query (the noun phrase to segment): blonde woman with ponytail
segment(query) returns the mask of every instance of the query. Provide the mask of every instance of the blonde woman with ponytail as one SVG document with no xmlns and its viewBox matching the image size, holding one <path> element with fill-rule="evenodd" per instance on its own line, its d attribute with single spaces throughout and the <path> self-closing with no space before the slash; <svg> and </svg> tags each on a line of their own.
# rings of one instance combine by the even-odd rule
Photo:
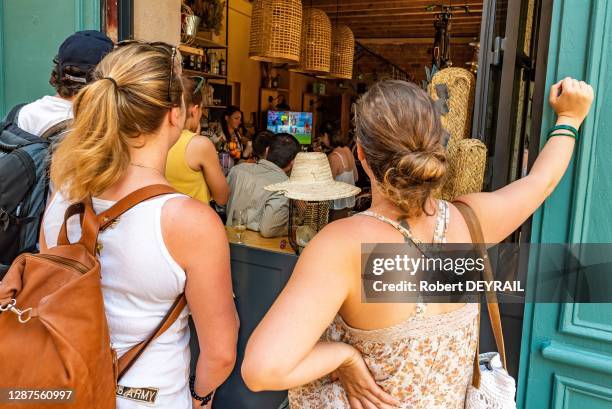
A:
<svg viewBox="0 0 612 409">
<path fill-rule="evenodd" d="M 442 128 L 431 99 L 416 85 L 400 81 L 385 81 L 374 85 L 361 99 L 356 108 L 355 118 L 358 157 L 371 180 L 372 205 L 369 211 L 331 223 L 318 233 L 301 255 L 288 283 L 250 338 L 242 366 L 243 379 L 252 390 L 289 390 L 290 408 L 342 409 L 400 408 L 463 409 L 467 388 L 470 383 L 478 333 L 477 304 L 363 303 L 361 279 L 361 243 L 400 243 L 409 238 L 425 243 L 471 243 L 469 230 L 459 210 L 451 203 L 435 200 L 431 195 L 444 179 L 447 167 L 445 152 L 440 143 Z M 486 243 L 498 243 L 520 226 L 550 195 L 568 167 L 576 140 L 561 131 L 554 131 L 527 176 L 497 191 L 466 195 L 460 198 L 474 210 L 482 226 Z M 593 89 L 583 82 L 567 78 L 552 86 L 549 103 L 558 115 L 557 125 L 578 128 L 588 113 L 593 97 Z"/>
<path fill-rule="evenodd" d="M 207 396 L 228 377 L 234 365 L 237 335 L 237 318 L 232 296 L 228 243 L 223 226 L 210 206 L 180 194 L 170 194 L 147 200 L 127 211 L 113 225 L 99 234 L 102 287 L 112 343 L 119 355 L 149 336 L 181 293 L 186 292 L 188 306 L 169 329 L 152 342 L 120 381 L 123 387 L 158 389 L 153 406 L 160 408 L 187 409 L 200 404 L 191 398 L 188 378 L 190 357 L 187 319 L 190 311 L 194 320 L 202 353 L 197 362 L 194 389 L 199 396 Z M 116 49 L 103 59 L 94 72 L 94 82 L 84 88 L 74 99 L 74 126 L 55 151 L 51 167 L 51 179 L 56 191 L 45 214 L 41 231 L 41 247 L 54 247 L 66 208 L 72 203 L 91 197 L 95 212 L 100 213 L 133 191 L 153 184 L 169 184 L 163 176 L 167 153 L 182 131 L 185 119 L 180 57 L 175 48 L 162 44 L 131 43 Z M 149 407 L 151 402 L 117 396 L 117 409 Z M 72 218 L 67 229 L 71 240 L 78 239 L 80 232 L 78 218 Z"/>
</svg>

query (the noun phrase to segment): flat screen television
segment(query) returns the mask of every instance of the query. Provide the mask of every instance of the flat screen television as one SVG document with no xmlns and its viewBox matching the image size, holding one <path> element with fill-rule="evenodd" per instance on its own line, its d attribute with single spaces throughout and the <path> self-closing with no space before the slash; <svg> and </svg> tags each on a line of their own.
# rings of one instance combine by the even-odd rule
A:
<svg viewBox="0 0 612 409">
<path fill-rule="evenodd" d="M 267 129 L 272 132 L 277 133 L 288 133 L 292 135 L 303 145 L 307 145 L 312 143 L 312 112 L 276 111 L 272 111 L 268 111 L 267 124 Z"/>
</svg>

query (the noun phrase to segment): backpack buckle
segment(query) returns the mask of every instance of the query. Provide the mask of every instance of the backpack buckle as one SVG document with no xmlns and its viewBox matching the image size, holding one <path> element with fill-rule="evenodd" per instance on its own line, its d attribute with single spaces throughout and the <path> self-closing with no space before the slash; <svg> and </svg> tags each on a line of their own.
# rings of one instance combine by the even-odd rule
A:
<svg viewBox="0 0 612 409">
<path fill-rule="evenodd" d="M 32 308 L 27 308 L 23 310 L 16 308 L 16 299 L 11 299 L 11 301 L 4 305 L 0 305 L 0 312 L 10 311 L 17 315 L 19 322 L 23 324 L 28 322 L 32 317 Z"/>
<path fill-rule="evenodd" d="M 7 230 L 10 223 L 10 215 L 7 210 L 2 207 L 0 207 L 0 230 L 5 231 Z"/>
</svg>

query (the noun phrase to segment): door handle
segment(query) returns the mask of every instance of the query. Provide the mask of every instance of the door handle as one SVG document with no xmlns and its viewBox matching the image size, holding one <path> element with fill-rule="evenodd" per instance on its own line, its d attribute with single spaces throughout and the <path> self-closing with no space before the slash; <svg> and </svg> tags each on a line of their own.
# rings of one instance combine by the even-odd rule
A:
<svg viewBox="0 0 612 409">
<path fill-rule="evenodd" d="M 503 38 L 498 36 L 494 40 L 493 46 L 493 50 L 491 54 L 491 65 L 498 66 L 501 64 L 502 56 L 505 49 L 506 41 L 506 37 Z"/>
</svg>

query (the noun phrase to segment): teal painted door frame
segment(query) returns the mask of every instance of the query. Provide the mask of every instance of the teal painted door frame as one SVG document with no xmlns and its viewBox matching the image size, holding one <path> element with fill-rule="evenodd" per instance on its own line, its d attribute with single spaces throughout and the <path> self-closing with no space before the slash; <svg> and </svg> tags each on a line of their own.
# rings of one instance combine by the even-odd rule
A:
<svg viewBox="0 0 612 409">
<path fill-rule="evenodd" d="M 55 92 L 48 83 L 52 67 L 52 61 L 61 42 L 73 32 L 86 29 L 100 29 L 100 0 L 0 0 L 0 117 L 4 116 L 7 110 L 17 103 L 28 102 Z"/>
<path fill-rule="evenodd" d="M 596 96 L 592 109 L 581 130 L 581 137 L 569 170 L 556 190 L 536 214 L 533 222 L 532 243 L 612 243 L 612 173 L 610 167 L 612 152 L 612 70 L 612 2 L 608 0 L 554 0 L 547 73 L 547 89 L 559 79 L 570 76 L 585 80 L 595 86 Z M 531 409 L 556 408 L 583 409 L 612 408 L 612 304 L 527 304 L 525 310 L 517 401 L 520 408 Z M 554 116 L 549 106 L 545 103 L 541 135 L 545 135 L 554 121 Z M 535 289 L 538 261 L 531 259 L 527 288 Z"/>
</svg>

